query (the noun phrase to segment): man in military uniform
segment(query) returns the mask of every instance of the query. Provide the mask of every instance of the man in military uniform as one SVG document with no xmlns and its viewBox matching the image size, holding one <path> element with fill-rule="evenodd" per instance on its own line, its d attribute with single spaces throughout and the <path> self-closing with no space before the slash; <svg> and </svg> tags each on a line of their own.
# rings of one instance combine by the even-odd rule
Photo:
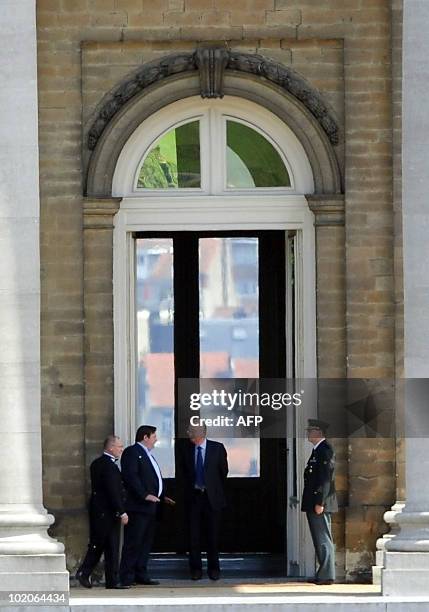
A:
<svg viewBox="0 0 429 612">
<path fill-rule="evenodd" d="M 119 437 L 111 435 L 105 439 L 103 454 L 92 462 L 90 467 L 91 481 L 91 496 L 89 509 L 90 523 L 90 540 L 85 558 L 75 577 L 84 588 L 91 588 L 90 575 L 99 561 L 103 552 L 105 564 L 105 588 L 124 588 L 119 582 L 119 556 L 120 524 L 127 525 L 128 517 L 124 510 L 123 485 L 120 471 L 116 463 L 123 451 L 123 445 Z"/>
<path fill-rule="evenodd" d="M 316 584 L 332 584 L 335 579 L 335 551 L 331 529 L 331 514 L 338 510 L 335 488 L 334 476 L 335 464 L 335 452 L 324 436 L 329 425 L 322 421 L 314 419 L 308 419 L 307 438 L 313 445 L 313 449 L 304 472 L 304 486 L 301 509 L 306 514 L 319 566 L 315 579 Z"/>
</svg>

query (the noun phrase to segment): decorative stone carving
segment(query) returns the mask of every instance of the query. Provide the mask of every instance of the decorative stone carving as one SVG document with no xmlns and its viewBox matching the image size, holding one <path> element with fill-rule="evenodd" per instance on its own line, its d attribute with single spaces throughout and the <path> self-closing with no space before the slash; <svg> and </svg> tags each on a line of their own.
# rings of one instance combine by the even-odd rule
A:
<svg viewBox="0 0 429 612">
<path fill-rule="evenodd" d="M 202 98 L 223 98 L 223 79 L 224 71 L 229 59 L 229 53 L 227 49 L 223 48 L 212 48 L 200 48 L 195 51 L 195 61 L 199 71 L 201 95 Z"/>
<path fill-rule="evenodd" d="M 99 112 L 98 116 L 89 131 L 88 136 L 88 149 L 93 151 L 104 129 L 111 119 L 122 107 L 127 101 L 147 87 L 160 80 L 175 74 L 197 70 L 194 54 L 185 53 L 169 56 L 146 64 L 135 72 L 128 80 L 124 81 L 112 92 Z"/>
<path fill-rule="evenodd" d="M 318 92 L 293 70 L 261 55 L 234 52 L 222 47 L 197 48 L 196 52 L 171 55 L 144 65 L 109 94 L 89 131 L 87 145 L 89 150 L 93 150 L 107 124 L 126 102 L 146 88 L 156 82 L 174 75 L 198 70 L 200 77 L 200 93 L 203 98 L 223 98 L 223 81 L 225 70 L 252 74 L 276 84 L 295 97 L 305 106 L 318 121 L 333 145 L 337 145 L 339 141 L 339 131 L 338 126 Z"/>
</svg>

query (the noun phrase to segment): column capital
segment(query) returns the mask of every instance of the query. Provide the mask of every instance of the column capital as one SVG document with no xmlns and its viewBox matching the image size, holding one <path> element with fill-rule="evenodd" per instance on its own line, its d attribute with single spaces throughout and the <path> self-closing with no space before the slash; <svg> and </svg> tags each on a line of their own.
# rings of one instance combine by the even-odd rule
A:
<svg viewBox="0 0 429 612">
<path fill-rule="evenodd" d="M 315 226 L 344 226 L 345 222 L 345 198 L 344 194 L 312 194 L 306 196 L 310 210 L 315 214 Z"/>
<path fill-rule="evenodd" d="M 119 197 L 105 198 L 84 197 L 83 200 L 83 226 L 84 230 L 91 229 L 112 229 L 114 215 L 118 212 L 122 198 Z"/>
</svg>

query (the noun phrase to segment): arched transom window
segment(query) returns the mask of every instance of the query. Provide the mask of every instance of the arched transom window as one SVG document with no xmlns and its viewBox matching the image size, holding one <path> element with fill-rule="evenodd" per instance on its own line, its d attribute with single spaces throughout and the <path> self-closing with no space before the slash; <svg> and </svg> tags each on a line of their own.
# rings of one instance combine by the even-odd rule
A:
<svg viewBox="0 0 429 612">
<path fill-rule="evenodd" d="M 221 100 L 202 100 L 198 98 L 191 98 L 174 103 L 164 108 L 142 123 L 129 139 L 119 158 L 113 182 L 113 193 L 118 196 L 171 195 L 197 194 L 214 195 L 230 195 L 248 193 L 304 194 L 313 192 L 312 172 L 303 148 L 291 130 L 278 118 L 258 105 L 249 101 L 229 96 Z"/>
</svg>

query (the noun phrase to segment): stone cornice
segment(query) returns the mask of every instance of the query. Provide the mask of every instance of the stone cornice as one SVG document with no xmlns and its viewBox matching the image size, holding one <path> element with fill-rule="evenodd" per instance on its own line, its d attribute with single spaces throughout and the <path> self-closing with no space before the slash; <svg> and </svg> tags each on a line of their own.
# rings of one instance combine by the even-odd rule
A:
<svg viewBox="0 0 429 612">
<path fill-rule="evenodd" d="M 84 229 L 113 229 L 113 217 L 118 212 L 121 198 L 83 198 L 83 225 Z"/>
<path fill-rule="evenodd" d="M 344 226 L 345 222 L 345 198 L 343 194 L 323 194 L 321 195 L 311 195 L 307 196 L 309 207 L 315 216 L 315 226 Z"/>
</svg>

